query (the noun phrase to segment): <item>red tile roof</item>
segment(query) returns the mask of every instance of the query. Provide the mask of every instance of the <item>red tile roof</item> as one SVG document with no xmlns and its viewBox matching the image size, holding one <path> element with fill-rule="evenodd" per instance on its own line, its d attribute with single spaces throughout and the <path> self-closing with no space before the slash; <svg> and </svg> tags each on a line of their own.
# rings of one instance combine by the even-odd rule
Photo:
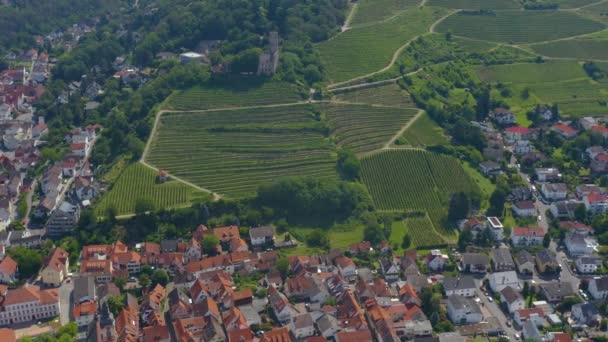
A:
<svg viewBox="0 0 608 342">
<path fill-rule="evenodd" d="M 605 195 L 601 193 L 592 193 L 587 195 L 587 199 L 589 203 L 595 203 L 608 201 L 608 197 Z"/>
<path fill-rule="evenodd" d="M 506 131 L 511 133 L 528 134 L 531 132 L 530 129 L 523 127 L 517 126 L 507 127 Z"/>
<path fill-rule="evenodd" d="M 592 132 L 593 131 L 599 132 L 603 134 L 608 134 L 608 128 L 604 126 L 600 125 L 596 125 L 591 128 Z"/>
<path fill-rule="evenodd" d="M 573 135 L 577 134 L 577 131 L 571 127 L 565 124 L 561 123 L 557 124 L 555 124 L 552 128 L 555 130 L 559 131 L 567 135 Z"/>
<path fill-rule="evenodd" d="M 10 257 L 11 256 L 6 256 L 0 263 L 0 272 L 1 272 L 7 275 L 11 275 L 11 276 L 15 274 L 18 266 L 17 262 Z"/>
<path fill-rule="evenodd" d="M 53 269 L 58 272 L 59 272 L 65 267 L 67 262 L 69 258 L 69 254 L 62 248 L 58 247 L 53 252 L 50 257 L 46 260 L 44 268 L 49 267 Z"/>
<path fill-rule="evenodd" d="M 516 236 L 532 236 L 543 237 L 545 234 L 543 228 L 537 227 L 516 227 L 514 228 L 513 229 L 513 235 Z"/>
<path fill-rule="evenodd" d="M 5 342 L 16 342 L 16 335 L 14 330 L 7 328 L 0 328 L 0 341 Z"/>
</svg>

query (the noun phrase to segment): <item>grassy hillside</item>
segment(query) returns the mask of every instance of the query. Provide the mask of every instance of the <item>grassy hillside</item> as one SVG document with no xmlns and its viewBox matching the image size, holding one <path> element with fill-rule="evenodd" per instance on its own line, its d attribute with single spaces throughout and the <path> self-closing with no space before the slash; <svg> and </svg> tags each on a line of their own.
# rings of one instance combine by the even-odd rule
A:
<svg viewBox="0 0 608 342">
<path fill-rule="evenodd" d="M 586 75 L 581 65 L 575 61 L 551 61 L 544 63 L 524 63 L 490 66 L 477 68 L 477 73 L 481 80 L 491 82 L 516 83 L 539 83 L 556 82 L 580 78 L 585 79 Z"/>
<path fill-rule="evenodd" d="M 419 5 L 422 0 L 362 0 L 358 2 L 357 11 L 351 22 L 351 26 L 384 20 L 396 14 L 400 11 Z"/>
<path fill-rule="evenodd" d="M 259 184 L 274 180 L 280 177 L 303 175 L 324 178 L 336 178 L 335 155 L 332 145 L 325 136 L 325 129 L 315 117 L 311 107 L 307 105 L 277 107 L 242 110 L 230 110 L 193 113 L 169 113 L 162 116 L 158 130 L 154 136 L 147 161 L 153 165 L 169 171 L 173 174 L 200 186 L 229 197 L 239 197 L 253 195 Z"/>
<path fill-rule="evenodd" d="M 406 107 L 415 107 L 415 105 L 407 92 L 394 83 L 386 85 L 361 89 L 357 89 L 350 91 L 337 94 L 334 98 L 334 100 L 340 102 L 363 103 L 368 104 L 389 106 Z"/>
<path fill-rule="evenodd" d="M 575 58 L 584 60 L 591 59 L 608 60 L 608 40 L 604 39 L 573 39 L 534 45 L 532 47 L 535 52 L 548 57 L 569 58 Z"/>
</svg>

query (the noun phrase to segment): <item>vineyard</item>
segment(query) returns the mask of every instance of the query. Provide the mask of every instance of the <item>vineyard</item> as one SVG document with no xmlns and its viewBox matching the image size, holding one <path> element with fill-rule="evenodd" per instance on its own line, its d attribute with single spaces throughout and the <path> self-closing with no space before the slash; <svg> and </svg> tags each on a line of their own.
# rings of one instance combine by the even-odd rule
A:
<svg viewBox="0 0 608 342">
<path fill-rule="evenodd" d="M 447 243 L 435 229 L 427 214 L 422 215 L 409 217 L 404 220 L 405 225 L 414 245 L 418 248 L 422 248 L 436 247 Z"/>
<path fill-rule="evenodd" d="M 170 208 L 188 206 L 194 200 L 198 198 L 206 198 L 208 194 L 197 190 L 192 187 L 176 181 L 170 181 L 159 185 L 156 181 L 157 172 L 139 163 L 135 163 L 126 167 L 108 192 L 96 207 L 96 214 L 99 216 L 104 216 L 108 207 L 114 207 L 117 211 L 119 215 L 132 214 L 135 210 L 135 204 L 137 200 L 142 199 L 151 200 L 154 204 L 155 208 Z"/>
<path fill-rule="evenodd" d="M 521 7 L 517 1 L 513 0 L 431 0 L 426 4 L 430 6 L 435 6 L 448 8 L 453 9 L 468 9 L 472 10 L 477 9 L 517 9 Z"/>
<path fill-rule="evenodd" d="M 362 178 L 369 190 L 376 207 L 381 210 L 402 210 L 431 211 L 446 207 L 450 194 L 461 191 L 469 193 L 480 191 L 478 187 L 469 177 L 458 162 L 450 157 L 420 150 L 389 150 L 362 158 Z"/>
<path fill-rule="evenodd" d="M 399 87 L 397 84 L 392 83 L 385 85 L 353 90 L 337 94 L 333 100 L 339 102 L 361 103 L 377 105 L 404 107 L 415 107 L 415 105 L 407 92 Z"/>
<path fill-rule="evenodd" d="M 168 113 L 161 117 L 157 131 L 150 146 L 150 152 L 146 159 L 151 164 L 195 184 L 228 197 L 253 196 L 259 184 L 271 181 L 284 176 L 311 176 L 321 178 L 336 178 L 334 146 L 326 139 L 326 129 L 316 116 L 311 105 L 295 105 L 279 107 L 185 113 Z"/>
<path fill-rule="evenodd" d="M 574 61 L 552 61 L 543 63 L 524 63 L 500 65 L 480 67 L 476 70 L 481 80 L 488 82 L 517 83 L 544 83 L 565 81 L 578 78 L 583 80 L 587 77 L 581 65 Z"/>
<path fill-rule="evenodd" d="M 381 107 L 366 105 L 332 104 L 324 107 L 328 123 L 336 140 L 338 146 L 347 148 L 357 153 L 370 151 L 381 147 L 389 141 L 391 137 L 397 133 L 399 129 L 414 117 L 419 110 L 415 109 Z"/>
<path fill-rule="evenodd" d="M 587 59 L 599 59 L 608 60 L 608 40 L 592 39 L 572 39 L 570 40 L 566 40 L 535 45 L 531 46 L 535 52 L 549 57 Z"/>
<path fill-rule="evenodd" d="M 438 25 L 436 29 L 439 32 L 451 32 L 456 35 L 465 37 L 499 42 L 516 43 L 532 43 L 558 39 L 590 33 L 604 29 L 605 25 L 592 20 L 581 17 L 571 12 L 559 11 L 506 11 L 504 12 L 496 12 L 491 15 L 467 15 L 460 13 L 452 15 Z"/>
<path fill-rule="evenodd" d="M 398 139 L 398 144 L 403 145 L 407 145 L 419 147 L 433 146 L 447 144 L 450 142 L 443 133 L 442 128 L 437 125 L 427 114 L 421 116 L 404 132 L 403 136 Z"/>
<path fill-rule="evenodd" d="M 165 103 L 165 108 L 176 110 L 200 110 L 218 108 L 224 108 L 250 106 L 257 106 L 302 101 L 301 97 L 293 85 L 285 82 L 265 82 L 260 84 L 248 82 L 235 82 L 228 87 L 197 87 L 186 90 L 176 92 L 169 97 Z"/>
<path fill-rule="evenodd" d="M 400 11 L 416 6 L 420 5 L 420 0 L 361 0 L 357 8 L 357 11 L 352 21 L 351 25 L 355 26 L 359 24 L 363 24 L 377 21 L 385 19 Z"/>
<path fill-rule="evenodd" d="M 355 77 L 360 76 L 377 71 L 388 64 L 396 50 L 412 38 L 426 32 L 435 21 L 446 13 L 445 9 L 423 7 L 425 8 L 413 8 L 405 11 L 400 14 L 385 21 L 368 26 L 356 27 L 339 34 L 333 38 L 318 44 L 322 62 L 325 66 L 330 79 L 335 82 L 345 81 Z"/>
<path fill-rule="evenodd" d="M 601 1 L 596 4 L 591 6 L 586 7 L 582 10 L 598 13 L 599 12 L 608 12 L 608 1 Z"/>
<path fill-rule="evenodd" d="M 556 2 L 560 8 L 564 9 L 569 8 L 577 8 L 589 5 L 595 3 L 602 1 L 600 0 L 555 0 L 555 4 Z M 589 8 L 585 8 L 586 11 Z M 592 7 L 594 6 L 589 6 Z"/>
</svg>

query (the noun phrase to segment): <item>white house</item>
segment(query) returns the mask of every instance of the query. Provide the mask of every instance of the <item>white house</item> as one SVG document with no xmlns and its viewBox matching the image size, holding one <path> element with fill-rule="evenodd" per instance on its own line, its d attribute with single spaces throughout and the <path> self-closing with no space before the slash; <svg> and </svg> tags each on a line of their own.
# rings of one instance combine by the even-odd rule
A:
<svg viewBox="0 0 608 342">
<path fill-rule="evenodd" d="M 510 125 L 515 124 L 515 117 L 513 113 L 507 109 L 503 108 L 495 108 L 489 115 L 489 117 L 493 119 L 494 121 L 500 125 Z"/>
<path fill-rule="evenodd" d="M 586 209 L 591 212 L 592 215 L 599 215 L 603 214 L 608 211 L 608 197 L 602 193 L 590 193 L 583 197 L 583 201 Z"/>
<path fill-rule="evenodd" d="M 594 299 L 608 299 L 608 276 L 603 276 L 601 277 L 596 277 L 592 279 L 589 283 L 588 290 Z"/>
<path fill-rule="evenodd" d="M 560 177 L 562 176 L 558 169 L 554 168 L 536 168 L 535 170 L 535 174 L 538 182 L 548 182 L 557 181 L 562 178 Z"/>
<path fill-rule="evenodd" d="M 495 241 L 502 241 L 504 238 L 504 227 L 498 217 L 489 217 L 487 218 L 486 227 L 491 230 Z"/>
<path fill-rule="evenodd" d="M 454 324 L 472 324 L 481 322 L 483 316 L 481 311 L 478 305 L 474 300 L 469 298 L 456 295 L 448 296 L 448 315 L 451 320 Z"/>
<path fill-rule="evenodd" d="M 467 297 L 471 297 L 475 295 L 476 286 L 475 281 L 473 277 L 469 275 L 464 276 L 455 278 L 453 277 L 444 278 L 442 283 L 444 291 L 447 296 L 457 295 Z"/>
<path fill-rule="evenodd" d="M 259 246 L 267 243 L 271 243 L 274 239 L 274 231 L 272 226 L 263 226 L 261 227 L 256 227 L 249 230 L 250 239 L 251 241 L 251 245 L 255 246 Z"/>
<path fill-rule="evenodd" d="M 513 204 L 512 209 L 515 215 L 522 217 L 525 216 L 535 216 L 536 214 L 536 210 L 535 203 L 532 201 L 518 201 L 514 203 Z"/>
<path fill-rule="evenodd" d="M 2 294 L 3 298 L 2 304 L 2 310 L 0 310 L 0 325 L 10 325 L 44 319 L 54 317 L 59 315 L 60 309 L 59 294 L 57 289 L 52 289 L 40 290 L 39 286 L 30 285 L 26 285 L 22 287 L 12 290 L 8 290 L 6 294 Z"/>
<path fill-rule="evenodd" d="M 602 263 L 602 259 L 599 257 L 590 255 L 586 256 L 585 255 L 577 258 L 575 262 L 576 268 L 578 272 L 586 274 L 595 273 L 597 269 L 601 267 Z"/>
<path fill-rule="evenodd" d="M 504 287 L 504 289 L 500 291 L 501 302 L 506 303 L 508 309 L 511 314 L 515 312 L 516 310 L 520 310 L 525 308 L 525 301 L 522 295 L 510 286 Z"/>
<path fill-rule="evenodd" d="M 571 318 L 575 321 L 577 326 L 592 326 L 599 325 L 601 320 L 601 316 L 594 303 L 580 303 L 572 306 L 571 313 Z"/>
<path fill-rule="evenodd" d="M 514 227 L 511 232 L 511 240 L 514 247 L 524 247 L 537 245 L 541 245 L 543 241 L 545 234 L 544 229 L 539 227 Z"/>
<path fill-rule="evenodd" d="M 269 303 L 278 321 L 282 324 L 287 324 L 291 322 L 296 313 L 295 309 L 291 305 L 285 295 L 278 291 L 273 285 L 268 286 Z"/>
<path fill-rule="evenodd" d="M 515 271 L 507 271 L 503 272 L 499 272 L 493 273 L 488 276 L 489 280 L 489 286 L 494 292 L 498 292 L 502 291 L 505 287 L 509 286 L 516 290 L 520 290 L 520 284 L 517 275 Z"/>
<path fill-rule="evenodd" d="M 523 309 L 516 310 L 513 315 L 515 323 L 516 321 L 519 326 L 522 326 L 524 322 L 528 321 L 532 321 L 537 327 L 543 326 L 545 322 L 545 313 L 542 308 L 538 307 Z"/>
<path fill-rule="evenodd" d="M 314 321 L 309 313 L 305 313 L 294 317 L 290 324 L 289 323 L 290 329 L 296 339 L 302 339 L 314 335 L 315 331 Z"/>
<path fill-rule="evenodd" d="M 336 265 L 340 274 L 343 278 L 347 279 L 351 279 L 357 276 L 357 272 L 355 264 L 352 259 L 345 256 L 340 256 L 335 259 L 335 261 Z"/>
<path fill-rule="evenodd" d="M 562 183 L 543 183 L 541 187 L 541 192 L 544 198 L 548 200 L 562 200 L 567 198 L 568 189 L 566 184 Z"/>
<path fill-rule="evenodd" d="M 530 143 L 529 140 L 518 140 L 520 141 L 516 141 L 513 147 L 514 154 L 515 153 L 521 155 L 526 154 L 532 151 L 532 148 Z"/>
<path fill-rule="evenodd" d="M 574 256 L 585 255 L 591 255 L 596 250 L 599 245 L 593 237 L 582 234 L 575 232 L 570 232 L 566 234 L 564 242 L 568 251 L 570 255 Z"/>
</svg>

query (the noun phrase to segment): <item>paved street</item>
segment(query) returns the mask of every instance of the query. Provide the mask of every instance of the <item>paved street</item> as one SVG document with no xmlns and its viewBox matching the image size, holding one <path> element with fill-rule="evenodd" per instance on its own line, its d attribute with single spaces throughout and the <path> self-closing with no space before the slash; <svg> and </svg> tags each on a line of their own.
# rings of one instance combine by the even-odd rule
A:
<svg viewBox="0 0 608 342">
<path fill-rule="evenodd" d="M 70 319 L 70 314 L 72 305 L 71 304 L 71 294 L 73 290 L 74 284 L 72 279 L 66 279 L 63 283 L 59 289 L 60 305 L 60 322 L 62 326 L 69 323 Z"/>
<path fill-rule="evenodd" d="M 476 291 L 477 295 L 481 300 L 484 306 L 489 312 L 492 316 L 498 319 L 503 330 L 508 336 L 511 341 L 515 341 L 515 334 L 519 334 L 513 327 L 507 327 L 506 323 L 508 319 L 502 311 L 497 305 L 495 301 L 489 303 L 488 299 L 480 289 L 483 279 L 475 279 L 477 288 Z"/>
</svg>

